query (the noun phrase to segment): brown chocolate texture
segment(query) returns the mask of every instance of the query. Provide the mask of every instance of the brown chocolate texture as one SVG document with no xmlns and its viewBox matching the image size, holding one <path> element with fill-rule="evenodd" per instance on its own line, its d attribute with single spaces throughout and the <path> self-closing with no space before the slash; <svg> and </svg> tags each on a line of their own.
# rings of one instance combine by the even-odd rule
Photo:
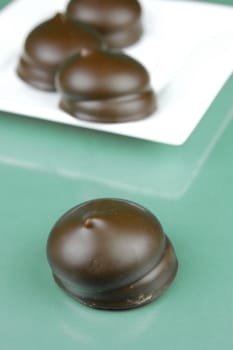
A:
<svg viewBox="0 0 233 350">
<path fill-rule="evenodd" d="M 71 0 L 68 4 L 66 11 L 66 15 L 70 18 L 78 20 L 93 26 L 102 34 L 109 48 L 124 48 L 137 42 L 140 38 L 142 34 L 142 22 L 141 24 L 142 10 L 140 4 L 137 0 Z"/>
<path fill-rule="evenodd" d="M 146 209 L 132 202 L 118 199 L 98 199 L 81 204 L 68 212 L 55 224 L 50 234 L 47 245 L 47 256 L 56 283 L 67 293 L 82 303 L 94 308 L 119 310 L 134 308 L 148 303 L 159 297 L 170 284 L 176 275 L 178 263 L 172 246 L 156 217 Z"/>
<path fill-rule="evenodd" d="M 84 50 L 79 54 L 74 56 L 69 59 L 61 66 L 56 79 L 56 85 L 61 94 L 60 108 L 77 118 L 88 121 L 97 122 L 114 123 L 132 121 L 142 119 L 152 114 L 156 108 L 156 100 L 155 95 L 150 85 L 150 77 L 144 66 L 134 59 L 122 53 L 115 53 L 104 50 Z"/>
<path fill-rule="evenodd" d="M 23 52 L 17 67 L 17 73 L 22 80 L 39 89 L 51 91 L 55 90 L 54 80 L 56 72 L 59 66 L 66 58 L 83 49 L 93 49 L 103 47 L 105 47 L 103 40 L 99 33 L 93 28 L 85 24 L 76 21 L 68 20 L 64 15 L 59 13 L 53 17 L 37 26 L 30 32 L 25 41 Z"/>
</svg>

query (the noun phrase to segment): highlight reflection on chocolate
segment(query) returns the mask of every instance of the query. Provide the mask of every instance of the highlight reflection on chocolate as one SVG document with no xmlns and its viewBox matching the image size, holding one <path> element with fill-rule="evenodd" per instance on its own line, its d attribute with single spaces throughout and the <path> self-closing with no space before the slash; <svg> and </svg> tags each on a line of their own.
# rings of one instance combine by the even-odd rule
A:
<svg viewBox="0 0 233 350">
<path fill-rule="evenodd" d="M 47 244 L 47 254 L 54 278 L 59 287 L 71 296 L 82 303 L 94 308 L 119 310 L 134 308 L 149 303 L 160 296 L 171 283 L 176 275 L 178 264 L 173 247 L 165 234 L 157 218 L 150 212 L 144 208 L 132 202 L 118 199 L 96 199 L 82 204 L 72 209 L 60 218 L 51 231 Z"/>
<path fill-rule="evenodd" d="M 23 52 L 17 67 L 17 73 L 22 80 L 39 89 L 46 90 L 55 90 L 54 79 L 58 67 L 64 59 L 84 48 L 89 49 L 100 48 L 105 46 L 102 38 L 98 32 L 93 28 L 85 24 L 76 21 L 68 20 L 64 15 L 59 13 L 52 18 L 38 25 L 31 31 L 26 39 Z"/>
<path fill-rule="evenodd" d="M 150 84 L 150 77 L 144 66 L 134 59 L 122 53 L 115 53 L 104 50 L 83 51 L 67 60 L 61 67 L 56 78 L 56 87 L 61 92 L 60 108 L 77 118 L 89 121 L 96 122 L 114 123 L 121 122 L 132 121 L 144 118 L 150 115 L 155 111 L 156 105 L 155 96 Z"/>
<path fill-rule="evenodd" d="M 69 18 L 75 19 L 91 25 L 97 29 L 103 36 L 109 48 L 124 48 L 138 41 L 142 34 L 141 13 L 142 12 L 140 4 L 137 0 L 72 0 L 68 4 L 66 13 Z"/>
</svg>

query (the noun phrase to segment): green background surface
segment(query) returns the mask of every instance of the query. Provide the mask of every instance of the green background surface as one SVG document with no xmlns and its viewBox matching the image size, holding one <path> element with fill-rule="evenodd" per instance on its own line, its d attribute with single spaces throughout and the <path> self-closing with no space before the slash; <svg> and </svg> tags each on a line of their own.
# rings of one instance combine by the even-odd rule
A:
<svg viewBox="0 0 233 350">
<path fill-rule="evenodd" d="M 0 296 L 0 346 L 2 350 L 49 349 L 65 350 L 84 349 L 119 349 L 140 350 L 144 349 L 215 350 L 233 348 L 233 233 L 232 229 L 233 207 L 233 105 L 232 101 L 233 81 L 231 77 L 191 137 L 183 146 L 176 147 L 36 120 L 0 112 L 0 269 L 1 273 Z M 93 310 L 78 304 L 58 289 L 52 280 L 45 253 L 46 240 L 52 225 L 64 211 L 85 200 L 105 196 L 126 198 L 144 205 L 157 215 L 175 247 L 180 265 L 176 280 L 161 298 L 145 307 L 127 312 L 108 312 Z M 0 1 L 2 6 L 7 1 Z"/>
</svg>

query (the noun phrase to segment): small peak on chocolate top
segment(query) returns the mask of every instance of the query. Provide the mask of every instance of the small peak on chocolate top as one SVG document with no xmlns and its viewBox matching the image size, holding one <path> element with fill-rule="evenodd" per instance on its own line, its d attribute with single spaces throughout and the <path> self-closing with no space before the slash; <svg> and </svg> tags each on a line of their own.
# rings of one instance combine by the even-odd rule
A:
<svg viewBox="0 0 233 350">
<path fill-rule="evenodd" d="M 94 221 L 93 218 L 89 217 L 90 218 L 85 219 L 84 226 L 87 228 L 92 228 L 93 226 Z"/>
</svg>

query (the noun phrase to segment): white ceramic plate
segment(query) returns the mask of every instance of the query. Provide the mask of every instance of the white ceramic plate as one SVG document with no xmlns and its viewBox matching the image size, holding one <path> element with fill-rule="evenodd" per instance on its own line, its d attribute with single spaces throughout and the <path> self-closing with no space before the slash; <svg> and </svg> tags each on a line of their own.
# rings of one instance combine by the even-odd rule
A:
<svg viewBox="0 0 233 350">
<path fill-rule="evenodd" d="M 158 95 L 158 111 L 150 117 L 141 121 L 117 124 L 100 124 L 80 121 L 75 119 L 58 109 L 59 96 L 55 93 L 42 92 L 32 88 L 21 81 L 15 74 L 15 68 L 26 36 L 31 29 L 40 22 L 51 16 L 58 10 L 62 11 L 67 1 L 63 0 L 34 2 L 30 0 L 17 0 L 3 10 L 0 15 L 0 47 L 5 49 L 1 50 L 0 65 L 0 110 L 77 126 L 102 130 L 108 132 L 130 136 L 175 145 L 179 145 L 185 142 L 199 122 L 233 70 L 233 7 L 207 4 L 184 1 L 164 0 L 140 0 L 144 10 L 144 22 L 145 34 L 140 42 L 125 51 L 140 60 L 147 68 L 151 75 L 152 84 Z"/>
</svg>

